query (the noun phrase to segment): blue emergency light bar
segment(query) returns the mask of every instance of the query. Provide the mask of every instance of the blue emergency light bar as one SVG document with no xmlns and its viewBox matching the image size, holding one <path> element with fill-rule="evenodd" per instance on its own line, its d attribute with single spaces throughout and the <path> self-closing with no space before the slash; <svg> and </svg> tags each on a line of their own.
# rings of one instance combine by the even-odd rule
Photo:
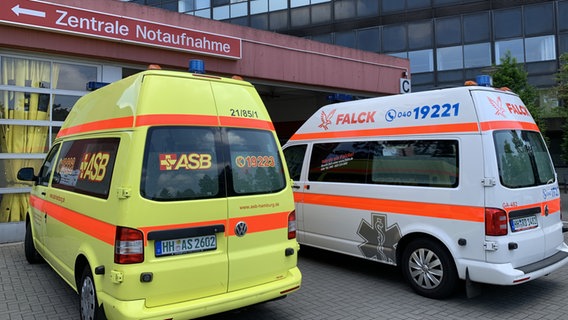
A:
<svg viewBox="0 0 568 320">
<path fill-rule="evenodd" d="M 488 87 L 492 87 L 493 86 L 492 77 L 488 75 L 480 75 L 476 76 L 476 80 L 477 85 L 482 86 Z"/>
<path fill-rule="evenodd" d="M 89 91 L 93 91 L 103 87 L 109 84 L 110 83 L 101 82 L 89 81 L 91 82 L 87 82 L 86 86 L 86 90 Z"/>
<path fill-rule="evenodd" d="M 189 72 L 192 73 L 205 74 L 205 70 L 204 61 L 195 59 L 196 60 L 190 60 L 189 63 Z"/>
</svg>

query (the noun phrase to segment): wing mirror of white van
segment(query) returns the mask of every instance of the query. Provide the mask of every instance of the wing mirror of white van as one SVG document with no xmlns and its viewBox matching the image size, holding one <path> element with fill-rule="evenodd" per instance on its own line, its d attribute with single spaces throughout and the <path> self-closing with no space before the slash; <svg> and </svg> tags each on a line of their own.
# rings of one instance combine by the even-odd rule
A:
<svg viewBox="0 0 568 320">
<path fill-rule="evenodd" d="M 34 175 L 34 169 L 31 167 L 24 167 L 26 168 L 22 168 L 18 171 L 17 176 L 18 179 L 24 181 L 37 181 L 38 179 L 38 177 Z"/>
</svg>

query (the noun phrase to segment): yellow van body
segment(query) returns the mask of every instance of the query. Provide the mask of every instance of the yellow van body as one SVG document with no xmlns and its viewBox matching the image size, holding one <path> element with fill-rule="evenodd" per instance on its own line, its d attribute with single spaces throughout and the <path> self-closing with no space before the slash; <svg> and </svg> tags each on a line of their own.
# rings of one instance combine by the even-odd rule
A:
<svg viewBox="0 0 568 320">
<path fill-rule="evenodd" d="M 41 256 L 81 296 L 81 317 L 106 315 L 108 319 L 179 319 L 199 317 L 283 297 L 300 288 L 301 274 L 297 266 L 298 245 L 295 238 L 295 213 L 290 179 L 272 122 L 254 87 L 249 82 L 206 75 L 157 70 L 148 70 L 108 85 L 81 98 L 73 108 L 61 129 L 35 181 L 31 196 L 26 242 L 26 256 L 30 262 L 38 262 Z"/>
</svg>

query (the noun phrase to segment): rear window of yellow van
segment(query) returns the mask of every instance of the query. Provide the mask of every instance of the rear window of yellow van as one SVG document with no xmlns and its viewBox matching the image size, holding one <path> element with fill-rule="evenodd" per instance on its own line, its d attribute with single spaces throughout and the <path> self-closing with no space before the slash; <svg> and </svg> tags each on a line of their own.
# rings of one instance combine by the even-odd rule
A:
<svg viewBox="0 0 568 320">
<path fill-rule="evenodd" d="M 277 192 L 285 187 L 285 178 L 282 163 L 274 137 L 270 131 L 236 128 L 192 127 L 171 126 L 173 127 L 154 127 L 149 129 L 145 148 L 141 187 L 142 197 L 158 201 L 168 201 L 198 199 Z"/>
</svg>

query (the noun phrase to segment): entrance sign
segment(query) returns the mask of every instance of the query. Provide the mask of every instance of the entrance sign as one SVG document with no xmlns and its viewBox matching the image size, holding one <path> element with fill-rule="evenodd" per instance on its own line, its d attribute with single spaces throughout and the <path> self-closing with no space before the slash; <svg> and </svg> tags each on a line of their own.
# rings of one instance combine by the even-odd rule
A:
<svg viewBox="0 0 568 320">
<path fill-rule="evenodd" d="M 144 20 L 47 2 L 35 0 L 0 0 L 0 23 L 40 29 L 51 31 L 113 40 L 117 41 L 151 46 L 174 50 L 181 50 L 200 54 L 217 56 L 230 59 L 241 59 L 242 43 L 240 38 L 226 36 L 210 33 Z"/>
</svg>

